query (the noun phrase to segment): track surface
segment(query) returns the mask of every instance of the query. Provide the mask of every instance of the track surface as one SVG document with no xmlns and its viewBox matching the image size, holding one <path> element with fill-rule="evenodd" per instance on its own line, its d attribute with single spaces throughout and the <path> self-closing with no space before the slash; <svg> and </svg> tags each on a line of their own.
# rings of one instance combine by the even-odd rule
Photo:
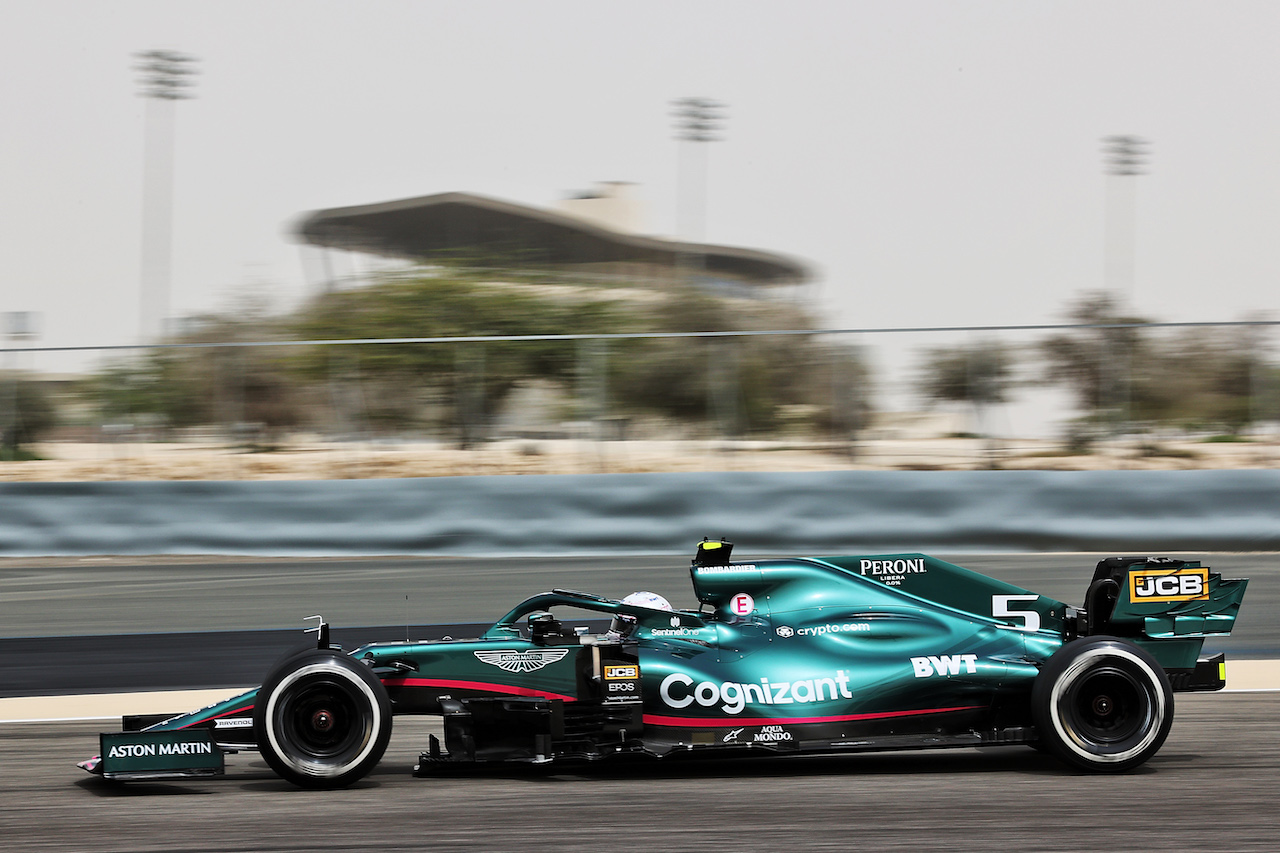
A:
<svg viewBox="0 0 1280 853">
<path fill-rule="evenodd" d="M 48 637 L 170 632 L 300 629 L 306 616 L 323 613 L 335 627 L 492 621 L 524 597 L 555 587 L 579 589 L 619 598 L 640 588 L 664 594 L 676 607 L 694 607 L 686 556 L 492 559 L 412 558 L 349 560 L 230 560 L 215 558 L 92 558 L 0 559 L 0 637 Z M 1227 577 L 1252 578 L 1244 609 L 1226 649 L 1280 650 L 1280 624 L 1262 615 L 1280 609 L 1280 553 L 1179 553 L 1182 558 L 1199 559 Z M 1072 604 L 1080 604 L 1099 554 L 961 555 L 940 557 Z M 763 556 L 738 549 L 734 559 L 748 560 Z"/>
<path fill-rule="evenodd" d="M 1025 747 L 793 759 L 646 763 L 414 779 L 409 771 L 435 720 L 398 720 L 391 748 L 376 772 L 346 792 L 304 792 L 279 781 L 253 753 L 230 756 L 225 780 L 113 787 L 73 766 L 96 750 L 96 735 L 107 723 L 25 723 L 0 725 L 0 828 L 12 850 L 266 851 L 359 850 L 680 850 L 712 847 L 745 850 L 1276 850 L 1280 827 L 1274 796 L 1280 771 L 1280 693 L 1181 695 L 1172 736 L 1157 757 L 1131 775 L 1082 776 Z M 337 624 L 385 624 L 410 594 L 415 623 L 491 617 L 525 595 L 557 584 L 614 595 L 649 587 L 684 605 L 689 585 L 682 557 L 619 560 L 490 561 L 414 560 L 136 565 L 127 561 L 0 563 L 0 598 L 9 637 L 112 635 L 121 633 L 229 629 L 242 632 L 299 626 L 299 617 L 322 611 Z M 1205 555 L 1205 561 L 1227 574 L 1254 578 L 1233 644 L 1275 657 L 1280 629 L 1267 617 L 1280 603 L 1280 559 L 1275 555 Z M 1048 555 L 1032 557 L 965 557 L 954 561 L 1069 601 L 1079 600 L 1096 555 Z M 75 661 L 45 660 L 51 678 Z"/>
<path fill-rule="evenodd" d="M 252 753 L 229 757 L 228 777 L 212 781 L 116 786 L 80 772 L 71 762 L 93 750 L 96 729 L 91 723 L 11 724 L 0 729 L 0 828 L 15 850 L 247 851 L 498 850 L 833 850 L 1240 851 L 1277 849 L 1276 780 L 1280 775 L 1279 693 L 1179 697 L 1178 721 L 1162 752 L 1137 772 L 1119 776 L 1079 775 L 1025 747 L 814 758 L 649 763 L 417 779 L 409 772 L 427 731 L 422 721 L 399 722 L 391 750 L 375 773 L 345 792 L 306 792 L 282 783 Z"/>
<path fill-rule="evenodd" d="M 324 614 L 334 624 L 334 640 L 348 648 L 375 640 L 472 636 L 524 597 L 559 585 L 619 597 L 641 587 L 660 592 L 679 606 L 692 606 L 686 559 L 679 557 L 576 558 L 499 560 L 435 559 L 224 561 L 106 559 L 0 560 L 0 697 L 240 686 L 258 683 L 279 655 L 308 641 L 300 632 L 305 615 Z M 1280 658 L 1280 622 L 1264 616 L 1280 610 L 1280 554 L 1212 554 L 1195 556 L 1227 576 L 1248 576 L 1252 582 L 1233 636 L 1209 640 L 1206 652 L 1227 651 L 1232 658 Z M 969 555 L 950 560 L 1070 603 L 1079 603 L 1099 555 Z"/>
</svg>

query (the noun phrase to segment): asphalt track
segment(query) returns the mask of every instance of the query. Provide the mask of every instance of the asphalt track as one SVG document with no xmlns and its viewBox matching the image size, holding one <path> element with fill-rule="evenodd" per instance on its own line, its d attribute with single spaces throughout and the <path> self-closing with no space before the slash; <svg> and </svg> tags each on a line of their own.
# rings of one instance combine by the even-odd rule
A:
<svg viewBox="0 0 1280 853">
<path fill-rule="evenodd" d="M 692 606 L 686 559 L 675 557 L 576 558 L 497 560 L 459 559 L 272 560 L 89 558 L 0 561 L 0 697 L 243 686 L 259 682 L 277 657 L 307 641 L 301 632 L 307 616 L 322 614 L 333 624 L 333 640 L 349 648 L 371 640 L 473 636 L 522 598 L 558 586 L 620 597 L 640 588 L 661 592 L 677 606 Z M 1250 589 L 1232 637 L 1210 639 L 1205 651 L 1226 651 L 1231 659 L 1280 658 L 1280 622 L 1266 617 L 1280 610 L 1280 554 L 1191 554 L 1229 577 L 1251 577 Z M 950 556 L 953 561 L 1070 603 L 1079 603 L 1099 554 Z"/>
<path fill-rule="evenodd" d="M 334 626 L 418 626 L 462 622 L 490 622 L 524 597 L 556 587 L 584 590 L 618 598 L 641 588 L 664 594 L 676 607 L 694 607 L 686 557 L 677 556 L 500 559 L 422 558 L 266 560 L 213 558 L 119 557 L 0 559 L 0 638 L 94 636 L 222 631 L 301 630 L 306 616 L 323 613 Z M 1280 624 L 1264 615 L 1280 609 L 1280 553 L 1183 553 L 1176 556 L 1198 559 L 1228 577 L 1249 577 L 1252 581 L 1236 629 L 1224 646 L 1229 652 L 1260 656 L 1280 651 Z M 1079 604 L 1101 554 L 936 555 L 1071 604 Z M 733 558 L 747 560 L 765 556 L 738 548 Z"/>
<path fill-rule="evenodd" d="M 1081 775 L 1026 747 L 791 759 L 640 763 L 414 778 L 409 771 L 435 720 L 398 720 L 391 749 L 375 773 L 345 792 L 304 792 L 283 783 L 252 752 L 229 757 L 226 779 L 117 787 L 77 770 L 73 763 L 96 751 L 96 734 L 111 724 L 95 721 L 0 724 L 0 830 L 12 850 L 271 851 L 352 850 L 680 850 L 727 847 L 744 850 L 1274 850 L 1280 847 L 1280 815 L 1274 803 L 1280 767 L 1280 692 L 1180 695 L 1173 733 L 1161 752 L 1142 769 L 1122 776 Z M 113 641 L 150 644 L 153 659 L 174 651 L 171 635 L 223 630 L 249 633 L 300 628 L 300 617 L 323 611 L 336 625 L 387 624 L 398 604 L 415 624 L 495 616 L 522 596 L 556 585 L 618 595 L 643 587 L 665 593 L 680 607 L 689 594 L 685 559 L 635 558 L 626 560 L 501 561 L 414 560 L 269 562 L 7 561 L 0 563 L 0 604 L 9 641 L 58 636 L 87 648 Z M 1280 556 L 1202 555 L 1225 575 L 1253 577 L 1230 653 L 1280 658 L 1280 630 L 1269 617 L 1280 601 Z M 1069 601 L 1079 600 L 1097 555 L 954 558 L 958 562 Z M 37 657 L 53 684 L 75 661 Z M 122 672 L 148 664 L 135 658 Z"/>
<path fill-rule="evenodd" d="M 93 749 L 97 727 L 90 723 L 12 724 L 0 728 L 0 825 L 9 849 L 87 851 L 308 851 L 322 850 L 557 851 L 809 850 L 870 851 L 1275 851 L 1277 844 L 1276 779 L 1280 777 L 1280 736 L 1275 725 L 1280 693 L 1181 696 L 1174 731 L 1161 752 L 1142 769 L 1122 776 L 1079 775 L 1026 747 L 811 758 L 644 763 L 415 778 L 409 772 L 427 731 L 422 721 L 398 722 L 391 751 L 373 774 L 348 790 L 308 793 L 277 779 L 253 753 L 230 756 L 226 778 L 199 782 L 116 786 L 83 773 L 71 763 Z"/>
</svg>

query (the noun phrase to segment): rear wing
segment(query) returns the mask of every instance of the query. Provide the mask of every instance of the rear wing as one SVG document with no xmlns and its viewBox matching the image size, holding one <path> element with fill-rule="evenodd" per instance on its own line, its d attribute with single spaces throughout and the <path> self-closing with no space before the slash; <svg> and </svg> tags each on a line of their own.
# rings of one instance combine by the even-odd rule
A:
<svg viewBox="0 0 1280 853">
<path fill-rule="evenodd" d="M 1156 639 L 1193 638 L 1230 634 L 1248 583 L 1248 579 L 1225 579 L 1199 562 L 1167 557 L 1112 557 L 1099 562 L 1085 599 L 1085 634 L 1108 634 Z"/>
</svg>

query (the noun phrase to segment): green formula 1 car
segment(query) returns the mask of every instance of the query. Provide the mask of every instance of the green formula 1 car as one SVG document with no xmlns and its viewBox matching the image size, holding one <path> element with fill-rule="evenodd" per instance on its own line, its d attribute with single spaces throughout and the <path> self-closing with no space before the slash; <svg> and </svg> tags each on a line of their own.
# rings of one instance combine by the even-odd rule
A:
<svg viewBox="0 0 1280 853">
<path fill-rule="evenodd" d="M 547 762 L 731 751 L 784 755 L 894 749 L 1031 744 L 1087 771 L 1125 771 L 1157 753 L 1172 727 L 1174 691 L 1211 691 L 1225 687 L 1225 656 L 1199 657 L 1204 638 L 1231 632 L 1248 580 L 1226 580 L 1199 563 L 1163 557 L 1109 558 L 1099 562 L 1079 608 L 920 554 L 797 558 L 731 562 L 727 542 L 703 541 L 690 568 L 698 609 L 672 609 L 658 596 L 643 592 L 619 601 L 560 588 L 523 601 L 476 639 L 377 643 L 346 652 L 329 644 L 327 625 L 318 626 L 318 645 L 279 662 L 260 687 L 202 710 L 169 718 L 126 718 L 124 731 L 101 735 L 101 754 L 80 766 L 116 781 L 221 774 L 223 752 L 257 748 L 278 775 L 303 787 L 330 788 L 352 784 L 378 763 L 387 745 L 395 714 L 443 715 L 443 742 L 432 735 L 415 771 L 419 776 L 456 762 Z"/>
</svg>

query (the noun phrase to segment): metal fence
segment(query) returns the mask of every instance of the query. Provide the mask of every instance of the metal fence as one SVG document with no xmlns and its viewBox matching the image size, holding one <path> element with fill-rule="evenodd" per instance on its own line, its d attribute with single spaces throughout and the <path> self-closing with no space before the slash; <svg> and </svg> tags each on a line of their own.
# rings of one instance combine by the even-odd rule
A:
<svg viewBox="0 0 1280 853">
<path fill-rule="evenodd" d="M 104 347 L 11 345 L 1 349 L 0 422 L 6 438 L 2 480 L 175 479 L 313 479 L 515 473 L 624 473 L 646 471 L 753 471 L 874 469 L 1274 467 L 1280 459 L 1280 375 L 1275 357 L 1273 320 L 1223 323 L 1057 324 L 994 326 L 395 338 L 348 340 L 249 340 Z M 1050 357 L 1053 339 L 1075 346 Z"/>
</svg>

